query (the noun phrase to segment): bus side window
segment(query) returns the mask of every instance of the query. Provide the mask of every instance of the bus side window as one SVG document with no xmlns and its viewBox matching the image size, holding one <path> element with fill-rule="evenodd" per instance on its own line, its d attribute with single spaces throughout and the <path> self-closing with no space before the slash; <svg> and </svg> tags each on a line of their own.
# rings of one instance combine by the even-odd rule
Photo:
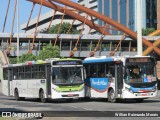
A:
<svg viewBox="0 0 160 120">
<path fill-rule="evenodd" d="M 14 73 L 13 78 L 14 80 L 18 78 L 17 77 Z"/>
<path fill-rule="evenodd" d="M 113 75 L 111 76 L 114 77 L 115 77 L 115 64 L 113 63 L 111 63 L 109 69 L 109 74 Z"/>
<path fill-rule="evenodd" d="M 18 79 L 22 79 L 21 75 L 20 74 Z"/>
<path fill-rule="evenodd" d="M 13 69 L 13 77 L 14 81 L 16 79 L 18 79 L 18 68 L 16 67 L 14 68 Z"/>
<path fill-rule="evenodd" d="M 98 77 L 105 77 L 105 65 L 103 63 L 99 63 L 98 66 Z"/>
<path fill-rule="evenodd" d="M 90 69 L 90 65 L 85 65 L 86 74 L 86 78 L 90 78 L 91 76 Z"/>
<path fill-rule="evenodd" d="M 96 77 L 97 75 L 98 74 L 94 73 L 90 76 L 92 77 Z"/>
<path fill-rule="evenodd" d="M 105 77 L 109 77 L 110 73 L 110 70 L 109 63 L 106 63 L 105 66 Z"/>
<path fill-rule="evenodd" d="M 39 77 L 44 79 L 45 77 L 45 72 L 39 72 Z"/>
<path fill-rule="evenodd" d="M 90 65 L 90 74 L 91 76 L 89 77 L 97 77 L 97 64 L 92 64 L 94 65 Z"/>
<path fill-rule="evenodd" d="M 5 67 L 3 71 L 4 80 L 8 80 L 8 71 Z"/>
<path fill-rule="evenodd" d="M 35 72 L 33 73 L 32 74 L 32 79 L 36 79 L 37 77 L 37 73 Z"/>
<path fill-rule="evenodd" d="M 43 78 L 44 80 L 45 76 L 45 66 L 43 65 L 41 66 L 39 66 L 39 78 Z"/>
<path fill-rule="evenodd" d="M 18 72 L 19 70 L 19 79 L 25 79 L 24 72 L 24 67 L 19 67 Z"/>
<path fill-rule="evenodd" d="M 25 69 L 25 79 L 31 79 L 31 66 L 26 66 Z"/>
</svg>

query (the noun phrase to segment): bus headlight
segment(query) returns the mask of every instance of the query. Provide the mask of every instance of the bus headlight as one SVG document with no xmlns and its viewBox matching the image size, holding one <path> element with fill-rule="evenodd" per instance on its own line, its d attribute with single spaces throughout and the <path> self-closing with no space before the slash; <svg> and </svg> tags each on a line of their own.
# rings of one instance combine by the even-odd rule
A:
<svg viewBox="0 0 160 120">
<path fill-rule="evenodd" d="M 134 92 L 130 89 L 129 88 L 129 92 L 133 93 Z"/>
<path fill-rule="evenodd" d="M 83 90 L 84 89 L 84 85 L 81 85 L 79 91 L 79 92 Z"/>
<path fill-rule="evenodd" d="M 158 87 L 155 87 L 153 90 L 154 93 L 157 89 L 158 91 Z"/>
<path fill-rule="evenodd" d="M 129 92 L 133 93 L 134 92 L 130 89 L 126 87 L 125 86 L 125 90 L 129 91 Z"/>
<path fill-rule="evenodd" d="M 129 88 L 125 87 L 125 90 L 129 91 Z"/>
<path fill-rule="evenodd" d="M 59 92 L 61 91 L 56 90 L 58 89 L 52 88 L 54 91 Z"/>
</svg>

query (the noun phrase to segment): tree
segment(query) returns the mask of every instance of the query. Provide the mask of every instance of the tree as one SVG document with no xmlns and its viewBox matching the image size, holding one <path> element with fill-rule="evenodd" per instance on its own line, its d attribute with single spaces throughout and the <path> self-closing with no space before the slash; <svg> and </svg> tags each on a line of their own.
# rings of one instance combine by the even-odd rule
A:
<svg viewBox="0 0 160 120">
<path fill-rule="evenodd" d="M 145 28 L 147 29 L 142 29 L 142 35 L 145 36 L 146 36 L 155 31 L 155 28 Z"/>
<path fill-rule="evenodd" d="M 27 54 L 22 54 L 22 56 L 20 57 L 18 62 L 21 63 L 23 63 L 27 61 L 35 61 L 36 60 L 36 56 L 31 53 L 25 53 Z"/>
<path fill-rule="evenodd" d="M 64 22 L 61 27 L 60 30 L 59 34 L 60 33 L 61 34 L 66 34 L 68 31 L 70 27 L 70 23 Z M 48 33 L 53 34 L 57 34 L 58 32 L 58 31 L 60 24 L 57 24 L 55 25 L 49 29 Z M 74 28 L 73 29 L 73 25 L 69 33 L 70 34 L 78 34 L 81 32 L 79 31 Z"/>
<path fill-rule="evenodd" d="M 60 57 L 60 50 L 58 46 L 53 46 L 50 44 L 48 45 L 42 48 L 44 49 L 40 51 L 38 57 L 37 55 L 37 60 L 44 60 L 48 58 L 55 58 Z"/>
<path fill-rule="evenodd" d="M 12 64 L 23 63 L 27 61 L 35 61 L 36 60 L 36 56 L 30 53 L 25 53 L 27 54 L 22 54 L 22 57 L 21 55 L 18 62 L 17 59 L 18 58 L 9 58 L 9 63 Z"/>
<path fill-rule="evenodd" d="M 9 58 L 9 63 L 12 64 L 16 64 L 17 62 L 17 58 Z"/>
<path fill-rule="evenodd" d="M 31 53 L 21 54 L 23 55 L 20 57 L 18 62 L 17 63 L 17 58 L 9 58 L 9 60 L 10 64 L 23 63 L 27 61 L 33 61 L 40 60 L 44 60 L 48 58 L 59 58 L 60 56 L 60 50 L 58 46 L 55 46 L 55 47 L 50 44 L 46 45 L 48 46 L 43 47 L 43 50 L 40 51 L 38 56 L 36 56 Z"/>
</svg>

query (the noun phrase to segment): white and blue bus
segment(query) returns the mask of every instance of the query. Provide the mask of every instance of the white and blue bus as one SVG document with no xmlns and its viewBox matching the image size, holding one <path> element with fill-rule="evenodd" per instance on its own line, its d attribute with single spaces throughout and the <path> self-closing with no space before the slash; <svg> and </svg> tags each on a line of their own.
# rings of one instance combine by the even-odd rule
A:
<svg viewBox="0 0 160 120">
<path fill-rule="evenodd" d="M 84 58 L 83 64 L 86 70 L 85 89 L 85 96 L 89 98 L 108 98 L 109 103 L 110 102 L 116 102 L 117 99 L 134 99 L 138 102 L 142 102 L 143 100 L 147 98 L 154 97 L 157 95 L 157 86 L 156 67 L 155 60 L 151 57 L 137 57 L 139 56 L 128 57 L 122 56 L 124 57 L 112 57 L 100 56 L 98 57 L 89 57 L 85 59 Z"/>
<path fill-rule="evenodd" d="M 48 59 L 44 61 L 29 61 L 25 63 L 19 64 L 11 64 L 3 66 L 3 72 L 2 89 L 2 93 L 5 95 L 10 96 L 14 96 L 16 100 L 23 100 L 28 97 L 31 98 L 37 98 L 41 100 L 41 102 L 46 102 L 48 98 L 49 99 L 63 99 L 70 100 L 84 97 L 84 71 L 83 67 L 82 60 L 76 59 L 67 58 L 63 59 L 58 58 L 54 58 L 52 59 Z"/>
</svg>

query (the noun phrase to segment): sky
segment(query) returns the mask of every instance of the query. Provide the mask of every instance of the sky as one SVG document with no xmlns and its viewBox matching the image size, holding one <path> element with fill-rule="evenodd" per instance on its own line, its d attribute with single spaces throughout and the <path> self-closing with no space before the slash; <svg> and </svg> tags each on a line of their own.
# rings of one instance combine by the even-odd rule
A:
<svg viewBox="0 0 160 120">
<path fill-rule="evenodd" d="M 21 30 L 20 29 L 20 25 L 27 22 L 30 14 L 30 12 L 32 8 L 32 2 L 31 2 L 24 0 L 19 0 L 19 31 L 21 32 L 25 32 Z M 4 33 L 10 33 L 12 25 L 12 21 L 14 12 L 14 4 L 15 0 L 11 0 L 9 11 L 8 15 L 5 29 Z M 1 0 L 0 7 L 0 33 L 2 32 L 4 21 L 6 13 L 6 11 L 8 4 L 8 0 Z M 32 17 L 31 19 L 36 17 L 37 15 L 38 17 L 38 13 L 39 11 L 40 5 L 36 4 L 33 12 Z M 42 14 L 43 14 L 51 10 L 51 9 L 46 7 L 42 7 L 41 15 Z M 12 32 L 16 33 L 17 31 L 17 17 L 16 15 L 14 27 L 14 31 Z M 75 2 L 78 0 L 71 0 Z"/>
</svg>

